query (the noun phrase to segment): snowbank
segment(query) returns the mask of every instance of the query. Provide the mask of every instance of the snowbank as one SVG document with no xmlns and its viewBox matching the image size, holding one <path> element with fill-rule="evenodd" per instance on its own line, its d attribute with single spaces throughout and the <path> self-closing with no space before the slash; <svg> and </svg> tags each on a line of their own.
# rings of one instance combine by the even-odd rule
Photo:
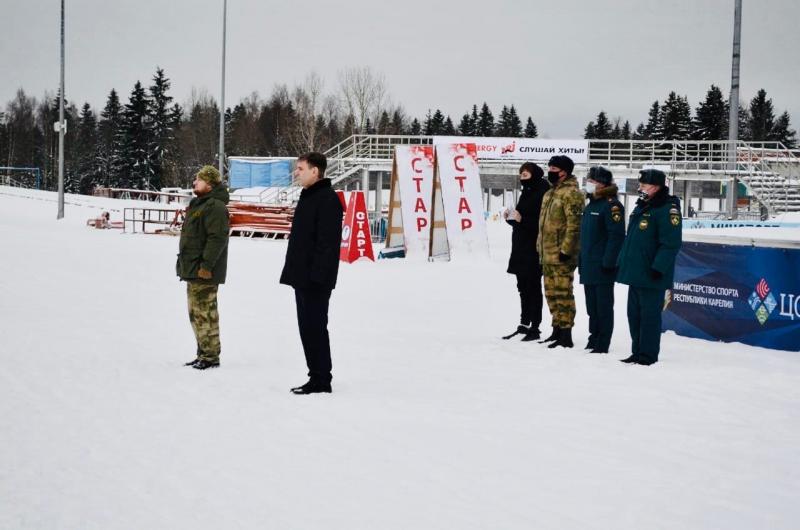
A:
<svg viewBox="0 0 800 530">
<path fill-rule="evenodd" d="M 228 283 L 221 288 L 222 368 L 201 373 L 181 365 L 194 356 L 183 285 L 173 276 L 177 239 L 89 229 L 83 225 L 106 201 L 68 196 L 67 219 L 55 221 L 55 197 L 37 194 L 36 200 L 12 196 L 0 188 L 0 293 L 0 435 L 0 528 L 71 529 L 189 528 L 462 529 L 653 529 L 794 529 L 799 518 L 800 360 L 796 354 L 664 335 L 662 362 L 650 368 L 617 363 L 628 351 L 624 287 L 618 285 L 612 354 L 600 357 L 497 338 L 516 326 L 517 302 L 513 277 L 505 273 L 510 234 L 504 222 L 490 223 L 491 262 L 428 263 L 402 259 L 343 265 L 331 308 L 335 392 L 328 396 L 293 396 L 287 389 L 306 380 L 291 290 L 277 284 L 286 242 L 232 239 Z M 586 341 L 583 295 L 578 286 L 576 344 Z"/>
</svg>

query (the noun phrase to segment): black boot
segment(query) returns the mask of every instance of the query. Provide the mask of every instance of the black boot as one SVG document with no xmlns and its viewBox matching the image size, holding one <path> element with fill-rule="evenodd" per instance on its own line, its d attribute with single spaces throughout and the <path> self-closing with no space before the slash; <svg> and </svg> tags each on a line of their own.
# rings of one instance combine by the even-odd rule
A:
<svg viewBox="0 0 800 530">
<path fill-rule="evenodd" d="M 588 340 L 587 344 L 584 349 L 587 350 L 593 350 L 597 348 L 596 342 L 591 336 Z"/>
<path fill-rule="evenodd" d="M 640 357 L 634 354 L 632 354 L 632 355 L 625 359 L 620 360 L 620 362 L 627 363 L 638 363 Z"/>
<path fill-rule="evenodd" d="M 608 352 L 608 350 L 597 347 L 595 348 L 594 348 L 590 351 L 586 353 L 590 354 L 607 354 Z"/>
<path fill-rule="evenodd" d="M 200 359 L 191 366 L 195 369 L 200 370 L 205 370 L 211 368 L 216 368 L 220 366 L 219 361 L 211 361 Z"/>
<path fill-rule="evenodd" d="M 184 366 L 193 366 L 199 362 L 200 360 L 199 358 L 195 358 L 195 359 L 189 362 L 184 363 Z"/>
<path fill-rule="evenodd" d="M 556 341 L 560 333 L 560 328 L 557 326 L 553 326 L 553 330 L 550 336 L 540 342 L 540 343 L 544 343 Z"/>
<path fill-rule="evenodd" d="M 548 345 L 548 348 L 552 349 L 560 346 L 563 347 L 570 348 L 574 347 L 573 340 L 572 342 L 571 328 L 560 328 L 558 336 L 555 341 Z"/>
<path fill-rule="evenodd" d="M 540 338 L 541 334 L 538 327 L 531 326 L 522 339 L 522 342 L 532 341 L 536 340 Z"/>
<path fill-rule="evenodd" d="M 528 333 L 530 329 L 529 327 L 522 324 L 521 324 L 517 327 L 516 331 L 508 335 L 502 337 L 503 340 L 507 340 L 510 339 L 519 334 L 526 334 Z"/>
</svg>

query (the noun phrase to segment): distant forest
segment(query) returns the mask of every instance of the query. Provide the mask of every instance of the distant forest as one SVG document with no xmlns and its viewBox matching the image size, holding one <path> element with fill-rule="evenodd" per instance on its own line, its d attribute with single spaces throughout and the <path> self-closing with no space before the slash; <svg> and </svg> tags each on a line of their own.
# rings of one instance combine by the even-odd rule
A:
<svg viewBox="0 0 800 530">
<path fill-rule="evenodd" d="M 383 75 L 367 67 L 342 70 L 335 91 L 326 91 L 324 80 L 312 72 L 297 86 L 277 85 L 266 100 L 255 92 L 225 110 L 225 156 L 294 156 L 307 151 L 323 151 L 354 134 L 455 135 L 471 136 L 538 137 L 537 127 L 531 116 L 522 121 L 514 104 L 504 105 L 496 116 L 485 102 L 468 108 L 456 123 L 439 109 L 429 110 L 423 118 L 409 116 L 400 104 L 392 103 Z M 111 91 L 102 110 L 93 109 L 87 102 L 80 107 L 65 97 L 67 132 L 65 139 L 65 189 L 71 193 L 90 193 L 97 185 L 154 190 L 169 186 L 188 187 L 198 166 L 217 163 L 220 109 L 216 100 L 205 91 L 194 90 L 182 107 L 170 94 L 170 81 L 163 69 L 158 68 L 147 86 L 137 81 L 124 103 L 116 89 Z M 630 122 L 602 111 L 585 126 L 584 137 L 593 139 L 692 140 L 727 140 L 729 104 L 719 88 L 713 85 L 693 112 L 687 97 L 671 91 L 663 102 L 654 101 L 649 110 L 647 122 L 632 128 Z M 0 166 L 40 168 L 44 189 L 54 189 L 57 184 L 58 135 L 52 125 L 58 121 L 59 96 L 51 93 L 39 100 L 30 96 L 21 88 L 0 114 Z M 797 146 L 796 133 L 791 127 L 788 111 L 778 114 L 763 88 L 746 105 L 739 108 L 739 138 L 744 140 L 780 142 L 790 149 Z"/>
</svg>

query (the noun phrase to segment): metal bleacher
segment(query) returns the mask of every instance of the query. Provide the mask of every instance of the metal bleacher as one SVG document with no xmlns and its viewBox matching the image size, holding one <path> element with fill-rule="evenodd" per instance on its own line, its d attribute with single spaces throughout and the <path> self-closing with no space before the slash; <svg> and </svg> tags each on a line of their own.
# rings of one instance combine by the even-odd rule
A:
<svg viewBox="0 0 800 530">
<path fill-rule="evenodd" d="M 800 151 L 792 150 L 778 142 L 736 142 L 735 150 L 729 141 L 589 140 L 588 163 L 576 165 L 575 174 L 581 177 L 592 165 L 603 165 L 611 168 L 617 177 L 635 177 L 639 170 L 646 166 L 667 166 L 671 182 L 712 182 L 727 184 L 736 179 L 747 187 L 752 198 L 772 215 L 788 212 L 800 211 Z M 393 152 L 396 145 L 431 145 L 435 138 L 430 136 L 377 135 L 353 135 L 326 151 L 329 163 L 327 173 L 336 188 L 343 189 L 362 181 L 364 172 L 391 171 Z M 487 188 L 512 188 L 520 160 L 480 160 L 480 169 Z M 297 200 L 301 188 L 294 184 L 284 188 L 269 190 L 258 201 L 270 204 L 291 204 Z M 732 152 L 736 152 L 736 160 L 731 162 Z"/>
</svg>

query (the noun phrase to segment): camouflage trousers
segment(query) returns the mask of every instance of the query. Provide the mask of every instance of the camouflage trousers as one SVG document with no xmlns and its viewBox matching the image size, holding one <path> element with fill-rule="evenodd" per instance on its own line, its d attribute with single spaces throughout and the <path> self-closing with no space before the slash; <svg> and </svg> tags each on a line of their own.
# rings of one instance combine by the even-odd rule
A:
<svg viewBox="0 0 800 530">
<path fill-rule="evenodd" d="M 573 292 L 574 266 L 561 264 L 543 265 L 544 286 L 547 302 L 552 318 L 552 325 L 562 328 L 573 328 L 576 310 Z"/>
<path fill-rule="evenodd" d="M 187 293 L 189 317 L 197 341 L 197 358 L 218 363 L 221 349 L 217 300 L 218 285 L 189 281 L 187 285 Z"/>
</svg>

